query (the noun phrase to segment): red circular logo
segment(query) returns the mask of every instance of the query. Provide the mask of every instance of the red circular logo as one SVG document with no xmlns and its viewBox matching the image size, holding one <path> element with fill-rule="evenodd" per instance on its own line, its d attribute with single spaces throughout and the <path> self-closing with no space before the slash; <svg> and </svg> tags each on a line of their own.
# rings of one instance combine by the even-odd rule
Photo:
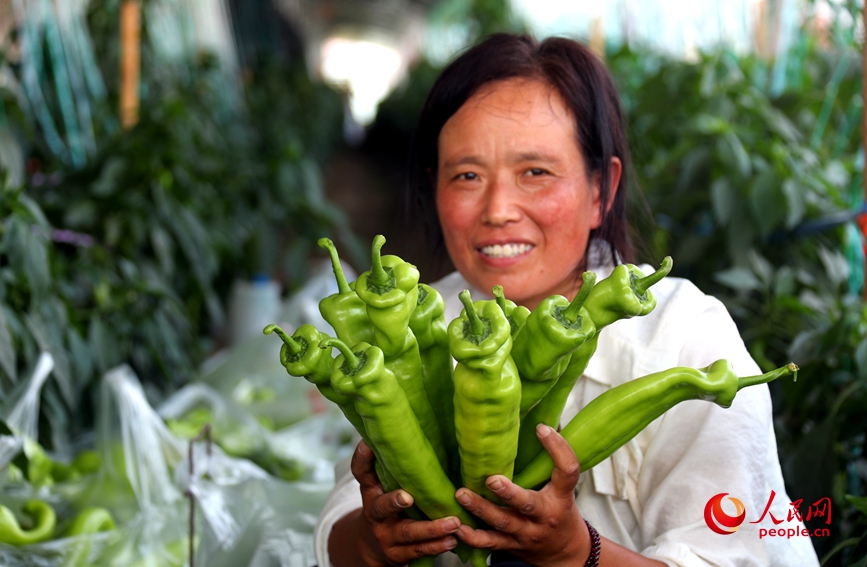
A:
<svg viewBox="0 0 867 567">
<path fill-rule="evenodd" d="M 736 511 L 734 516 L 728 515 L 722 508 L 722 500 L 729 493 L 721 493 L 714 496 L 707 502 L 704 513 L 706 523 L 710 529 L 719 534 L 724 535 L 729 535 L 737 531 L 745 518 L 745 508 L 741 501 L 733 497 L 727 498 L 734 504 Z"/>
</svg>

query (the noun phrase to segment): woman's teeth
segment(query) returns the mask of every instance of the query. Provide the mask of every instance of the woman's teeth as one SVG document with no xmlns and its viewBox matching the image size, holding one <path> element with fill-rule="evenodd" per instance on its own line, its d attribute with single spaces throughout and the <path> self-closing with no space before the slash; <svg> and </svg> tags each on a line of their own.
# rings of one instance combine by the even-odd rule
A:
<svg viewBox="0 0 867 567">
<path fill-rule="evenodd" d="M 499 245 L 499 244 L 482 247 L 481 252 L 487 256 L 497 258 L 510 258 L 518 256 L 527 252 L 534 247 L 532 245 L 523 243 L 519 244 L 510 244 Z"/>
</svg>

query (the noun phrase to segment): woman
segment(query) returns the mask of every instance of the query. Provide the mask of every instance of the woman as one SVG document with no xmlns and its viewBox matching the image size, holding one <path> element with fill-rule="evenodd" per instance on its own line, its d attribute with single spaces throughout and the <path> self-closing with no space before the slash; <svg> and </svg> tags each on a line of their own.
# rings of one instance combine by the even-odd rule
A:
<svg viewBox="0 0 867 567">
<path fill-rule="evenodd" d="M 447 301 L 447 320 L 459 315 L 458 291 L 469 287 L 475 299 L 487 298 L 492 285 L 502 284 L 509 298 L 532 309 L 552 293 L 574 298 L 586 268 L 605 278 L 617 263 L 633 258 L 625 211 L 629 157 L 616 88 L 606 68 L 580 43 L 555 37 L 539 44 L 527 37 L 496 35 L 462 55 L 444 71 L 430 93 L 419 121 L 411 154 L 410 203 L 429 218 L 435 248 L 444 246 L 458 271 L 433 285 Z M 744 523 L 736 534 L 718 535 L 704 523 L 704 508 L 710 498 L 725 491 L 743 502 L 751 520 L 758 519 L 773 490 L 772 514 L 786 518 L 788 505 L 776 451 L 767 386 L 743 389 L 727 411 L 706 402 L 686 402 L 672 409 L 604 462 L 582 476 L 573 451 L 557 432 L 542 425 L 536 433 L 556 464 L 551 483 L 538 492 L 521 489 L 502 476 L 491 477 L 486 485 L 506 503 L 499 507 L 460 487 L 457 500 L 495 530 L 473 530 L 451 517 L 423 523 L 402 518 L 400 512 L 412 504 L 411 495 L 401 490 L 385 494 L 374 476 L 371 450 L 361 443 L 353 458 L 350 472 L 340 477 L 317 525 L 316 543 L 319 565 L 401 565 L 419 556 L 443 554 L 461 542 L 500 551 L 535 566 L 580 565 L 818 565 L 809 538 L 759 539 L 757 523 Z M 651 315 L 614 324 L 600 334 L 599 347 L 564 412 L 564 421 L 605 390 L 638 376 L 679 365 L 701 367 L 721 357 L 730 360 L 740 375 L 759 374 L 724 307 L 683 279 L 667 278 L 652 289 L 659 303 Z M 451 553 L 441 561 L 457 561 Z"/>
</svg>

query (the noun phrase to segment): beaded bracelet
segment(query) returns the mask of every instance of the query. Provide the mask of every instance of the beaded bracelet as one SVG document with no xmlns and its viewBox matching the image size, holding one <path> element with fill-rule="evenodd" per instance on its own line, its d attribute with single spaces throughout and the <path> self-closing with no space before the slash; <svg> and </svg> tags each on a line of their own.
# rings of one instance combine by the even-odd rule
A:
<svg viewBox="0 0 867 567">
<path fill-rule="evenodd" d="M 590 554 L 584 566 L 585 567 L 598 567 L 598 565 L 601 549 L 601 537 L 595 528 L 585 519 L 585 523 L 589 531 L 591 542 L 591 549 Z"/>
</svg>

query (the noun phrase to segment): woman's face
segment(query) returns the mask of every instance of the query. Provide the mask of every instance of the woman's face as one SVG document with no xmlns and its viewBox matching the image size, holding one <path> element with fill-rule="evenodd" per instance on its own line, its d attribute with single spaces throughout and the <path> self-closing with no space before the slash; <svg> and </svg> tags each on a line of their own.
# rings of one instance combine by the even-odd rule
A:
<svg viewBox="0 0 867 567">
<path fill-rule="evenodd" d="M 444 125 L 439 136 L 436 205 L 448 252 L 456 267 L 475 288 L 487 292 L 496 284 L 502 285 L 507 298 L 533 309 L 546 297 L 557 293 L 572 299 L 580 286 L 580 272 L 591 229 L 599 227 L 601 220 L 598 176 L 588 176 L 576 137 L 574 118 L 557 91 L 539 80 L 511 79 L 488 84 L 468 100 Z M 612 169 L 612 187 L 617 187 L 620 162 L 615 157 Z"/>
</svg>

